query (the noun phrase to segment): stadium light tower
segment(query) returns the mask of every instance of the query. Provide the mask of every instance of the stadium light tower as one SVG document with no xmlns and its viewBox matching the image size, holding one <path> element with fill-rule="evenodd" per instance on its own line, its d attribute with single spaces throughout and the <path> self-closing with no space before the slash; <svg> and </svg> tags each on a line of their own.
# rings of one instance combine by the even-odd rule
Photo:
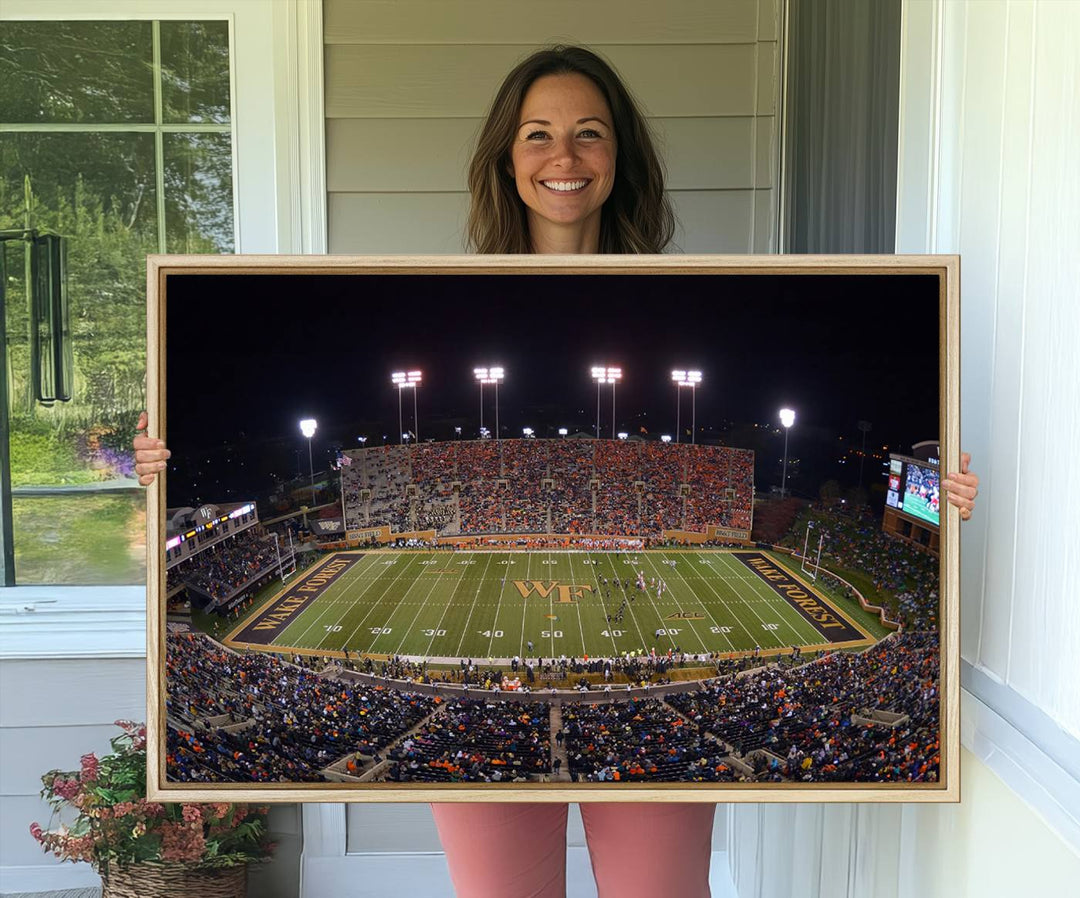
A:
<svg viewBox="0 0 1080 898">
<path fill-rule="evenodd" d="M 422 372 L 418 370 L 392 373 L 392 383 L 398 388 L 399 406 L 399 433 L 404 434 L 402 419 L 402 399 L 401 394 L 403 389 L 408 388 L 413 389 L 414 403 L 414 439 L 419 443 L 418 428 L 416 391 L 422 380 Z"/>
<path fill-rule="evenodd" d="M 781 493 L 781 499 L 785 498 L 786 494 L 786 482 L 788 455 L 788 436 L 790 428 L 793 424 L 795 419 L 795 411 L 789 408 L 782 408 L 779 413 L 781 423 L 785 430 L 785 442 L 783 468 L 783 475 Z"/>
<path fill-rule="evenodd" d="M 593 366 L 591 370 L 592 377 L 597 383 L 597 411 L 596 428 L 597 438 L 600 439 L 600 392 L 601 384 L 611 384 L 612 388 L 612 439 L 616 439 L 615 408 L 615 386 L 622 376 L 621 368 L 606 366 Z"/>
<path fill-rule="evenodd" d="M 301 420 L 299 424 L 301 432 L 308 439 L 309 457 L 309 470 L 311 482 L 312 501 L 312 505 L 315 506 L 315 491 L 313 475 L 312 450 L 312 446 L 311 441 L 317 429 L 317 423 L 316 419 L 311 418 Z"/>
<path fill-rule="evenodd" d="M 671 372 L 672 381 L 676 384 L 677 409 L 676 442 L 678 442 L 679 434 L 681 427 L 680 419 L 681 405 L 681 388 L 690 387 L 692 391 L 692 444 L 696 442 L 696 386 L 702 381 L 702 372 L 697 370 L 688 370 L 676 369 Z"/>
<path fill-rule="evenodd" d="M 484 429 L 483 424 L 483 385 L 492 384 L 495 388 L 495 434 L 497 441 L 499 437 L 499 421 L 498 384 L 504 380 L 504 368 L 500 366 L 480 367 L 474 368 L 474 375 L 480 387 L 480 429 L 482 434 Z"/>
<path fill-rule="evenodd" d="M 856 423 L 858 428 L 862 433 L 862 443 L 860 451 L 860 462 L 859 485 L 861 491 L 863 484 L 863 476 L 865 457 L 866 434 L 872 430 L 872 422 L 865 420 L 860 420 Z"/>
<path fill-rule="evenodd" d="M 601 384 L 606 383 L 606 368 L 601 366 L 593 366 L 591 369 L 591 375 L 597 384 L 597 410 L 595 430 L 597 439 L 600 439 L 600 418 Z"/>
</svg>

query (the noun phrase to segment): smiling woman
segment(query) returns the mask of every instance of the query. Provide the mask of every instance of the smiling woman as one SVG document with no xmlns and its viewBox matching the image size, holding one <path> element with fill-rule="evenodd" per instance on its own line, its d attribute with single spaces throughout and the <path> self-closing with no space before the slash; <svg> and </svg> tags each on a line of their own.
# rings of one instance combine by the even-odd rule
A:
<svg viewBox="0 0 1080 898">
<path fill-rule="evenodd" d="M 533 53 L 509 74 L 498 91 L 482 128 L 467 179 L 471 198 L 468 228 L 469 247 L 481 253 L 658 253 L 664 251 L 674 234 L 674 217 L 664 190 L 664 175 L 646 121 L 634 99 L 610 66 L 597 55 L 581 47 L 557 47 Z"/>
<path fill-rule="evenodd" d="M 528 90 L 519 115 L 522 120 L 511 149 L 511 168 L 519 196 L 527 208 L 528 226 L 534 252 L 580 253 L 599 245 L 602 208 L 612 191 L 617 149 L 609 106 L 595 84 L 583 75 L 565 74 L 540 77 Z"/>
</svg>

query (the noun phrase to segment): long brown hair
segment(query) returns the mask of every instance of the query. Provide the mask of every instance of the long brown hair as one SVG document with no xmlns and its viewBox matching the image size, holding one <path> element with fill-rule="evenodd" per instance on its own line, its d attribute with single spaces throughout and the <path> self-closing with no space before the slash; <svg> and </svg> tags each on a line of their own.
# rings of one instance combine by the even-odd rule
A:
<svg viewBox="0 0 1080 898">
<path fill-rule="evenodd" d="M 602 209 L 599 253 L 659 253 L 670 243 L 674 230 L 674 217 L 663 187 L 664 174 L 645 119 L 632 96 L 610 65 L 593 52 L 578 46 L 557 46 L 535 52 L 512 69 L 498 90 L 481 131 L 467 176 L 471 199 L 467 230 L 468 246 L 478 253 L 531 253 L 526 211 L 510 171 L 510 152 L 523 100 L 532 83 L 544 76 L 558 74 L 581 74 L 595 83 L 611 109 L 617 145 L 614 185 Z"/>
</svg>

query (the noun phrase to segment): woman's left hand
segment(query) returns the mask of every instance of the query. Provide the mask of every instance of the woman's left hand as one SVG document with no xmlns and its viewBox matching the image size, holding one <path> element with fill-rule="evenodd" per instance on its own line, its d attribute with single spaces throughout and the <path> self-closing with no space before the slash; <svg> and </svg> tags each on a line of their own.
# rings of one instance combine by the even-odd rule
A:
<svg viewBox="0 0 1080 898">
<path fill-rule="evenodd" d="M 979 477 L 974 473 L 969 471 L 970 453 L 961 453 L 961 471 L 957 473 L 949 473 L 941 485 L 946 492 L 947 501 L 959 509 L 962 520 L 969 520 L 972 515 L 975 499 L 978 494 Z"/>
</svg>

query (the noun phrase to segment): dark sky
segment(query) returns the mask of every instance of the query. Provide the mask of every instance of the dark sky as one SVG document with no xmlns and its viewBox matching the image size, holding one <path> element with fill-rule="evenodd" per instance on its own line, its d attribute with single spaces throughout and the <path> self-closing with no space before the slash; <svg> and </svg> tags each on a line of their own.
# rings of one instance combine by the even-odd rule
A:
<svg viewBox="0 0 1080 898">
<path fill-rule="evenodd" d="M 354 447 L 362 433 L 371 445 L 396 441 L 398 404 L 390 372 L 420 367 L 424 378 L 418 394 L 420 437 L 450 438 L 455 424 L 474 437 L 478 428 L 479 392 L 472 371 L 476 365 L 503 364 L 507 377 L 498 394 L 503 436 L 519 436 L 525 424 L 544 436 L 559 426 L 591 430 L 595 424 L 597 389 L 589 374 L 592 364 L 621 365 L 624 377 L 615 390 L 616 429 L 655 435 L 675 430 L 676 392 L 669 379 L 672 368 L 700 368 L 704 380 L 697 392 L 697 424 L 719 434 L 733 425 L 776 422 L 778 409 L 787 404 L 797 411 L 796 431 L 857 439 L 857 420 L 873 421 L 872 442 L 907 452 L 914 441 L 937 438 L 938 290 L 936 277 L 911 275 L 318 275 L 169 275 L 167 287 L 167 437 L 175 457 L 214 456 L 214 446 L 242 447 L 245 480 L 297 472 L 296 450 L 308 451 L 296 422 L 309 415 L 320 422 L 313 444 L 317 468 L 332 442 Z M 206 489 L 170 476 L 170 504 L 189 503 L 180 493 Z M 611 433 L 611 388 L 602 391 L 601 428 Z M 486 387 L 484 424 L 494 427 L 494 395 Z M 412 395 L 405 391 L 405 428 L 412 429 Z M 690 417 L 690 391 L 683 391 L 682 424 Z M 277 454 L 256 451 L 274 444 Z"/>
</svg>

